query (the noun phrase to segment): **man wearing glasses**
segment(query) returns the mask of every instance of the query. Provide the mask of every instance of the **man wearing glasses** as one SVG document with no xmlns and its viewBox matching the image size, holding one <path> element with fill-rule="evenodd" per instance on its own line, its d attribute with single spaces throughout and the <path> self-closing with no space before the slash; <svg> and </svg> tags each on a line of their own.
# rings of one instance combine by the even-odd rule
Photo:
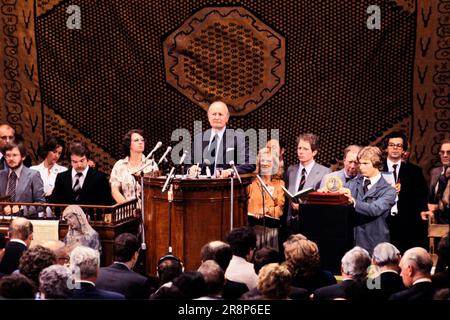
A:
<svg viewBox="0 0 450 320">
<path fill-rule="evenodd" d="M 408 249 L 415 247 L 427 247 L 427 224 L 421 218 L 420 212 L 427 209 L 427 185 L 421 168 L 413 163 L 402 161 L 405 153 L 408 149 L 408 142 L 405 134 L 397 131 L 391 133 L 385 137 L 384 144 L 384 149 L 388 157 L 384 162 L 383 171 L 391 173 L 392 181 L 397 193 L 397 201 L 393 208 L 387 220 L 390 232 L 391 242 L 394 245 L 403 253 Z"/>
<path fill-rule="evenodd" d="M 430 184 L 428 200 L 428 211 L 422 212 L 422 219 L 426 220 L 428 215 L 435 216 L 436 222 L 439 223 L 450 223 L 449 211 L 450 213 L 449 203 L 448 186 L 450 174 L 450 140 L 444 140 L 441 145 L 439 153 L 442 166 L 434 168 L 430 172 Z"/>
</svg>

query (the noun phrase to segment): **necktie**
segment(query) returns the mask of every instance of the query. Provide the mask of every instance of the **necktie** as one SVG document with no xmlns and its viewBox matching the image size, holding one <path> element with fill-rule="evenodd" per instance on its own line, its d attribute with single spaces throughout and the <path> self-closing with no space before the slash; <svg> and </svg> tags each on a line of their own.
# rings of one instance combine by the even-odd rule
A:
<svg viewBox="0 0 450 320">
<path fill-rule="evenodd" d="M 3 170 L 5 167 L 5 158 L 3 155 L 0 159 L 0 170 Z"/>
<path fill-rule="evenodd" d="M 75 182 L 73 187 L 73 191 L 76 193 L 78 193 L 80 191 L 81 187 L 80 179 L 82 175 L 81 171 L 80 173 L 79 171 L 77 174 L 76 172 L 75 178 Z"/>
<path fill-rule="evenodd" d="M 7 195 L 11 196 L 10 197 L 10 201 L 13 202 L 15 201 L 16 191 L 17 174 L 13 171 L 11 171 L 9 178 L 8 184 L 8 188 Z"/>
<path fill-rule="evenodd" d="M 215 134 L 212 141 L 211 142 L 210 147 L 209 145 L 209 150 L 212 158 L 212 162 L 214 162 L 215 161 L 216 151 L 218 143 L 219 138 L 217 134 Z"/>
<path fill-rule="evenodd" d="M 363 190 L 364 194 L 366 194 L 368 190 L 368 187 L 371 183 L 370 179 L 365 179 L 364 181 L 364 185 Z"/>
<path fill-rule="evenodd" d="M 345 180 L 346 183 L 354 178 L 352 177 L 346 177 Z"/>
<path fill-rule="evenodd" d="M 298 191 L 302 190 L 304 186 L 306 179 L 306 170 L 307 169 L 303 168 L 301 173 L 301 177 L 299 186 Z"/>
<path fill-rule="evenodd" d="M 398 164 L 393 164 L 393 170 L 394 180 L 396 184 L 397 182 L 397 170 Z"/>
</svg>

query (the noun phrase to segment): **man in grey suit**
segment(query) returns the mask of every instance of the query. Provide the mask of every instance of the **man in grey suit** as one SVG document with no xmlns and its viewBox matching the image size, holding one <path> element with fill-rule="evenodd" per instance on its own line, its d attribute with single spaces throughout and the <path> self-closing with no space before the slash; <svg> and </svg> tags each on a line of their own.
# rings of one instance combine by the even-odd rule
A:
<svg viewBox="0 0 450 320">
<path fill-rule="evenodd" d="M 297 139 L 297 153 L 299 161 L 299 164 L 289 166 L 286 172 L 285 179 L 285 183 L 288 187 L 289 191 L 294 194 L 301 190 L 309 188 L 319 189 L 322 178 L 325 174 L 330 173 L 330 169 L 315 162 L 314 158 L 317 154 L 319 149 L 319 137 L 310 133 L 305 134 L 301 134 Z M 292 201 L 286 201 L 287 205 L 287 215 L 286 219 L 287 231 L 287 235 L 299 233 L 299 204 Z"/>
<path fill-rule="evenodd" d="M 0 171 L 0 197 L 10 196 L 11 202 L 26 202 L 30 203 L 37 202 L 41 203 L 45 202 L 45 199 L 42 179 L 39 172 L 28 168 L 23 165 L 23 161 L 26 157 L 26 149 L 22 143 L 9 142 L 4 148 L 6 161 L 9 170 Z M 7 206 L 3 209 L 3 213 L 8 215 L 12 214 L 23 215 L 28 218 L 33 218 L 38 216 L 38 211 L 44 210 L 40 207 Z"/>
<path fill-rule="evenodd" d="M 335 176 L 341 179 L 342 182 L 345 183 L 352 179 L 356 178 L 360 172 L 359 171 L 359 164 L 357 158 L 358 153 L 361 149 L 361 147 L 357 145 L 349 145 L 344 151 L 343 161 L 344 167 L 343 169 L 327 174 L 323 177 L 321 183 L 320 188 L 323 188 L 325 185 L 325 183 L 329 177 Z"/>
<path fill-rule="evenodd" d="M 389 231 L 386 220 L 392 207 L 395 203 L 396 195 L 396 191 L 382 176 L 380 171 L 383 166 L 382 155 L 381 151 L 378 147 L 366 146 L 358 154 L 358 159 L 360 166 L 361 176 L 352 180 L 345 184 L 346 188 L 339 190 L 349 199 L 349 203 L 353 205 L 356 213 L 355 218 L 354 236 L 356 245 L 361 247 L 372 253 L 375 246 L 382 242 L 390 242 Z"/>
<path fill-rule="evenodd" d="M 426 220 L 428 215 L 435 216 L 436 222 L 439 223 L 450 223 L 450 219 L 449 215 L 450 209 L 447 201 L 446 207 L 443 202 L 444 194 L 446 188 L 450 177 L 450 140 L 444 140 L 441 144 L 439 153 L 442 166 L 433 168 L 430 172 L 430 181 L 428 201 L 428 211 L 424 211 L 421 213 L 422 219 Z"/>
</svg>

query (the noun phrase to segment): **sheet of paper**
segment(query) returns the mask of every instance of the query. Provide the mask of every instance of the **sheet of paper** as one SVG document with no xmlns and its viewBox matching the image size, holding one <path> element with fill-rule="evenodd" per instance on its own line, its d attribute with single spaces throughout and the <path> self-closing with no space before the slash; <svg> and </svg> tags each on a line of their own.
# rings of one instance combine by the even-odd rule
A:
<svg viewBox="0 0 450 320">
<path fill-rule="evenodd" d="M 59 240 L 59 220 L 30 220 L 33 225 L 33 239 L 30 247 L 37 245 L 41 245 L 46 242 L 52 240 Z"/>
</svg>

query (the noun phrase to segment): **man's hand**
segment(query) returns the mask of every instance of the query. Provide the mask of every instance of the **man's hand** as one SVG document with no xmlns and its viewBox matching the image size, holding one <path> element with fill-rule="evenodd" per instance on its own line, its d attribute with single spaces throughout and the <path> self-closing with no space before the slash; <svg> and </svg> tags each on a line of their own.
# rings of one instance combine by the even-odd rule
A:
<svg viewBox="0 0 450 320">
<path fill-rule="evenodd" d="M 291 207 L 296 211 L 300 210 L 299 209 L 299 203 L 296 203 L 292 201 L 290 201 Z"/>
<path fill-rule="evenodd" d="M 348 200 L 349 204 L 355 203 L 354 202 L 354 200 L 351 193 L 350 189 L 342 187 L 338 191 L 338 193 L 343 194 Z"/>
<path fill-rule="evenodd" d="M 222 173 L 221 178 L 227 178 L 231 176 L 234 172 L 233 169 L 225 169 L 227 170 L 223 170 Z"/>
<path fill-rule="evenodd" d="M 432 211 L 423 211 L 420 213 L 421 215 L 422 220 L 428 220 L 428 216 L 429 217 L 433 218 L 434 216 L 434 212 Z"/>
<path fill-rule="evenodd" d="M 396 183 L 394 187 L 397 193 L 398 195 L 401 189 L 401 184 L 400 183 Z"/>
</svg>

